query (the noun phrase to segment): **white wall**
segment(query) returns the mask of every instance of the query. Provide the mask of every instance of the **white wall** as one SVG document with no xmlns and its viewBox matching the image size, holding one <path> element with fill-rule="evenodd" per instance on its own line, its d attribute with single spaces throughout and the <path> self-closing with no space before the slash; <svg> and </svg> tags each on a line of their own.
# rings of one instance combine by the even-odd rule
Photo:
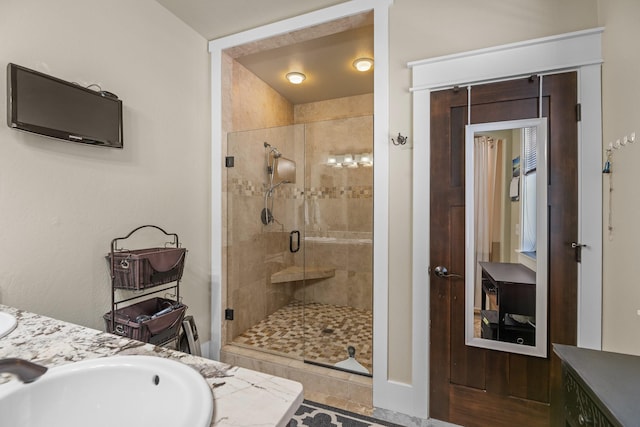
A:
<svg viewBox="0 0 640 427">
<path fill-rule="evenodd" d="M 640 264 L 638 260 L 640 236 L 640 200 L 637 187 L 640 179 L 640 80 L 640 51 L 635 44 L 640 38 L 640 27 L 637 22 L 640 15 L 640 3 L 636 0 L 599 0 L 599 24 L 605 27 L 603 35 L 603 140 L 604 146 L 636 131 L 636 142 L 613 152 L 612 175 L 603 175 L 604 210 L 603 215 L 604 269 L 603 292 L 603 349 L 613 351 L 640 355 L 640 318 L 638 311 L 640 307 Z M 611 210 L 609 212 L 609 184 L 613 179 L 613 186 Z M 613 230 L 610 234 L 607 229 L 610 216 Z"/>
<path fill-rule="evenodd" d="M 0 86 L 1 114 L 5 117 L 4 69 L 11 62 L 83 84 L 97 83 L 120 97 L 124 104 L 124 150 L 108 149 L 63 142 L 13 130 L 4 125 L 0 126 L 0 303 L 21 308 L 99 329 L 103 329 L 102 315 L 110 309 L 110 281 L 104 257 L 113 238 L 125 235 L 139 225 L 151 223 L 179 234 L 183 246 L 189 250 L 182 288 L 184 299 L 204 336 L 209 336 L 210 236 L 209 145 L 210 75 L 206 40 L 153 0 L 58 0 L 54 2 L 31 0 L 3 0 L 0 4 L 0 65 L 3 82 Z"/>
</svg>

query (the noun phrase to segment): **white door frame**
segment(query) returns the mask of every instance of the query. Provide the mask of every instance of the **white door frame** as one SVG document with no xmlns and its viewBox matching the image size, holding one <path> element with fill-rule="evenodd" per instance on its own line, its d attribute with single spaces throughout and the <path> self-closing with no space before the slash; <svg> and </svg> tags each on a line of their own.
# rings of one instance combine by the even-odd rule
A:
<svg viewBox="0 0 640 427">
<path fill-rule="evenodd" d="M 389 8 L 394 0 L 354 0 L 208 42 L 211 56 L 212 140 L 211 167 L 212 241 L 211 308 L 211 338 L 209 352 L 211 358 L 220 359 L 223 301 L 221 301 L 222 281 L 222 193 L 223 155 L 221 147 L 223 134 L 222 119 L 222 55 L 224 50 L 259 40 L 370 11 L 374 11 L 374 52 L 375 62 L 374 85 L 374 192 L 373 292 L 374 296 L 373 311 L 373 406 L 400 412 L 404 407 L 403 396 L 393 392 L 397 386 L 387 378 L 388 366 L 387 352 L 388 342 L 388 233 L 389 217 L 388 213 L 389 177 L 389 43 Z"/>
<path fill-rule="evenodd" d="M 578 101 L 582 107 L 582 118 L 578 125 L 578 164 L 579 240 L 587 246 L 582 253 L 582 263 L 578 264 L 578 346 L 601 350 L 602 334 L 602 126 L 601 101 L 601 40 L 603 27 L 570 33 L 408 63 L 412 70 L 414 161 L 413 174 L 413 276 L 414 298 L 417 293 L 429 305 L 429 280 L 428 269 L 430 232 L 429 227 L 429 195 L 430 181 L 429 168 L 423 165 L 430 165 L 430 91 L 472 84 L 477 84 L 528 76 L 574 70 L 578 72 Z M 428 336 L 429 313 L 427 308 L 421 320 L 422 330 L 417 332 Z M 430 381 L 427 374 L 426 385 Z"/>
</svg>

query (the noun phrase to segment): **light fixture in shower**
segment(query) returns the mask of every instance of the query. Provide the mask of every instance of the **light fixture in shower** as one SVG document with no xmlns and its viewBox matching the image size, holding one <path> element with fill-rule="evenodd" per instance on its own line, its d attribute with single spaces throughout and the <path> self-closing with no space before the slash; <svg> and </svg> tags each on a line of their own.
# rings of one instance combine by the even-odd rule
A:
<svg viewBox="0 0 640 427">
<path fill-rule="evenodd" d="M 299 72 L 290 72 L 286 74 L 286 78 L 290 83 L 295 84 L 301 84 L 306 78 L 306 77 L 303 73 Z"/>
<path fill-rule="evenodd" d="M 356 161 L 359 165 L 367 167 L 369 167 L 373 165 L 373 157 L 371 153 L 363 153 L 359 155 L 356 155 Z"/>
<path fill-rule="evenodd" d="M 342 165 L 345 167 L 357 167 L 357 163 L 354 162 L 354 158 L 352 154 L 345 154 L 343 160 Z"/>
<path fill-rule="evenodd" d="M 347 153 L 348 154 L 334 155 L 329 155 L 326 162 L 327 166 L 339 168 L 345 167 L 352 168 L 356 168 L 360 166 L 369 167 L 373 165 L 373 158 L 371 153 L 363 153 L 354 155 Z"/>
<path fill-rule="evenodd" d="M 370 70 L 373 66 L 374 62 L 372 58 L 363 57 L 356 59 L 353 63 L 353 67 L 357 70 L 361 72 L 365 72 Z"/>
</svg>

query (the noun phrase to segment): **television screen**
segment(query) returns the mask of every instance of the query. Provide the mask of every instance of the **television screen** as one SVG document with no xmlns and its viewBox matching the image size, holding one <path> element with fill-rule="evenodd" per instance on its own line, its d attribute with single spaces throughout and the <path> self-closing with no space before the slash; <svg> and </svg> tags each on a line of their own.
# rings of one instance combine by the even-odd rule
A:
<svg viewBox="0 0 640 427">
<path fill-rule="evenodd" d="M 117 148 L 123 148 L 122 127 L 122 102 L 114 95 L 105 91 L 96 91 L 32 70 L 10 63 L 7 68 L 7 95 L 8 99 L 7 112 L 8 125 L 12 128 L 68 141 Z"/>
</svg>

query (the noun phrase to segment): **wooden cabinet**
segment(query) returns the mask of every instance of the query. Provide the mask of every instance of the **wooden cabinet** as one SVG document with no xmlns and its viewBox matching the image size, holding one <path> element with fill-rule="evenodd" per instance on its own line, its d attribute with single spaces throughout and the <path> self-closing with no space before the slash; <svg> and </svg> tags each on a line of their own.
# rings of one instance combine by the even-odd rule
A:
<svg viewBox="0 0 640 427">
<path fill-rule="evenodd" d="M 640 425 L 640 406 L 637 401 L 640 394 L 640 357 L 580 348 L 565 345 L 553 344 L 554 351 L 562 361 L 562 382 L 563 410 L 566 426 L 574 427 L 593 426 L 599 427 L 636 426 Z"/>
<path fill-rule="evenodd" d="M 588 388 L 580 378 L 574 374 L 570 368 L 563 364 L 562 375 L 563 379 L 564 403 L 564 411 L 566 422 L 569 426 L 575 427 L 582 426 L 601 426 L 605 427 L 614 426 L 600 408 L 598 403 L 591 397 Z"/>
<path fill-rule="evenodd" d="M 536 279 L 536 273 L 522 264 L 510 263 L 479 262 L 482 269 L 481 334 L 482 338 L 490 339 L 527 345 L 535 345 Z M 488 299 L 494 303 L 487 305 Z"/>
</svg>

